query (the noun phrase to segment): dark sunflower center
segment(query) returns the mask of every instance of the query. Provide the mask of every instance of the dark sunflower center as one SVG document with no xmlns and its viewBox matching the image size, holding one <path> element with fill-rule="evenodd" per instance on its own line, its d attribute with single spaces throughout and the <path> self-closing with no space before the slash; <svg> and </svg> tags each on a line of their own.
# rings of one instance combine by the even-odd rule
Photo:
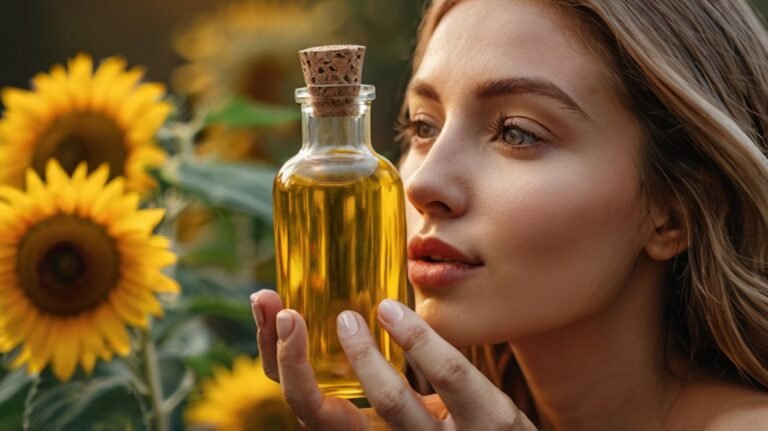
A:
<svg viewBox="0 0 768 431">
<path fill-rule="evenodd" d="M 126 157 L 126 149 L 122 131 L 113 121 L 98 113 L 75 113 L 59 119 L 53 123 L 37 143 L 33 157 L 32 166 L 40 175 L 44 175 L 46 162 L 52 158 L 57 159 L 63 168 L 68 174 L 72 174 L 80 162 L 87 162 L 88 169 L 92 170 L 104 163 L 109 163 L 110 179 L 123 174 Z"/>
<path fill-rule="evenodd" d="M 264 103 L 277 104 L 282 101 L 282 90 L 281 85 L 285 80 L 286 71 L 279 58 L 272 55 L 264 55 L 253 59 L 249 62 L 245 64 L 236 80 L 236 91 L 251 100 Z"/>
<path fill-rule="evenodd" d="M 116 286 L 119 275 L 119 255 L 114 241 L 103 228 L 89 220 L 69 215 L 57 215 L 36 225 L 25 235 L 20 244 L 17 262 L 17 270 L 20 276 L 21 286 L 28 297 L 40 310 L 59 315 L 74 315 L 94 308 L 108 299 L 110 291 Z"/>
<path fill-rule="evenodd" d="M 45 278 L 48 285 L 54 288 L 66 288 L 70 286 L 80 277 L 85 273 L 86 266 L 81 251 L 77 249 L 77 245 L 66 242 L 63 242 L 53 247 L 44 257 L 41 268 L 44 272 L 41 275 Z"/>
<path fill-rule="evenodd" d="M 244 414 L 246 414 L 241 431 L 281 431 L 298 429 L 298 423 L 295 416 L 284 402 L 276 400 L 265 400 Z"/>
</svg>

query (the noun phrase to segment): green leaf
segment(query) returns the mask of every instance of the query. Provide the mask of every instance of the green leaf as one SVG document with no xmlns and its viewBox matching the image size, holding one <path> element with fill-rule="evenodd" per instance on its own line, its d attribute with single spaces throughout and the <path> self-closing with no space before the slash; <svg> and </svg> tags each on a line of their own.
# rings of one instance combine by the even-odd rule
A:
<svg viewBox="0 0 768 431">
<path fill-rule="evenodd" d="M 298 120 L 301 116 L 297 108 L 265 104 L 255 102 L 242 98 L 235 98 L 226 105 L 220 110 L 210 112 L 206 117 L 205 122 L 206 125 L 214 124 L 235 127 L 262 127 L 279 125 Z"/>
<path fill-rule="evenodd" d="M 218 211 L 212 223 L 216 233 L 213 238 L 179 255 L 179 263 L 184 265 L 197 266 L 213 265 L 221 267 L 231 272 L 237 271 L 240 265 L 238 253 L 238 239 L 243 240 L 246 238 L 239 238 L 237 228 L 233 220 L 232 213 L 225 211 Z"/>
<path fill-rule="evenodd" d="M 60 383 L 49 376 L 39 380 L 25 410 L 25 431 L 54 431 L 123 430 L 130 431 L 148 430 L 147 417 L 142 401 L 126 379 L 119 377 L 106 377 Z"/>
<path fill-rule="evenodd" d="M 252 323 L 252 313 L 247 296 L 241 301 L 236 301 L 214 297 L 199 297 L 192 300 L 186 308 L 192 314 L 203 314 L 211 316 L 225 317 L 243 322 Z"/>
<path fill-rule="evenodd" d="M 244 301 L 248 303 L 249 295 L 261 288 L 269 288 L 273 285 L 262 283 L 256 283 L 251 280 L 246 280 L 234 274 L 230 274 L 205 268 L 194 267 L 185 265 L 176 266 L 175 277 L 182 287 L 182 302 L 188 299 L 192 299 L 198 297 L 213 297 L 237 301 Z"/>
<path fill-rule="evenodd" d="M 213 208 L 227 209 L 256 217 L 271 223 L 272 219 L 272 185 L 276 172 L 275 168 L 267 166 L 230 163 L 221 163 L 186 161 L 178 160 L 174 163 L 169 163 L 158 173 L 158 177 L 164 182 L 195 196 Z"/>
<path fill-rule="evenodd" d="M 185 265 L 181 265 L 176 268 L 175 277 L 182 287 L 182 292 L 178 302 L 168 307 L 164 318 L 153 323 L 153 338 L 160 344 L 166 343 L 169 336 L 182 327 L 191 319 L 202 317 L 206 314 L 206 310 L 210 310 L 212 315 L 232 317 L 242 323 L 248 321 L 244 317 L 243 307 L 248 307 L 250 294 L 257 290 L 257 285 L 252 283 L 245 283 L 241 280 L 228 277 L 228 274 L 217 271 L 212 271 L 207 268 L 196 268 Z M 206 305 L 207 298 L 215 298 L 228 304 L 239 303 L 240 309 L 235 311 L 226 305 L 220 308 L 217 304 Z M 203 298 L 203 303 L 197 303 L 197 298 Z M 200 338 L 205 334 L 199 334 Z M 230 308 L 228 312 L 226 308 Z"/>
<path fill-rule="evenodd" d="M 213 346 L 203 354 L 197 356 L 185 357 L 184 362 L 186 366 L 194 370 L 196 375 L 200 378 L 210 377 L 213 373 L 213 369 L 217 366 L 221 367 L 230 368 L 236 357 L 243 352 L 235 351 L 229 346 L 221 343 Z"/>
<path fill-rule="evenodd" d="M 176 278 L 182 286 L 182 294 L 178 301 L 168 307 L 164 318 L 153 323 L 153 336 L 162 351 L 185 357 L 189 355 L 198 355 L 201 349 L 198 343 L 209 343 L 208 346 L 219 341 L 224 341 L 232 347 L 236 345 L 240 351 L 255 352 L 255 328 L 249 298 L 252 293 L 260 289 L 274 289 L 274 284 L 246 281 L 239 277 L 231 278 L 224 272 L 181 266 L 176 269 Z"/>
<path fill-rule="evenodd" d="M 25 370 L 15 370 L 5 375 L 0 383 L 0 430 L 10 430 L 21 429 L 22 425 L 24 404 L 27 393 L 32 385 L 34 379 L 26 374 Z"/>
</svg>

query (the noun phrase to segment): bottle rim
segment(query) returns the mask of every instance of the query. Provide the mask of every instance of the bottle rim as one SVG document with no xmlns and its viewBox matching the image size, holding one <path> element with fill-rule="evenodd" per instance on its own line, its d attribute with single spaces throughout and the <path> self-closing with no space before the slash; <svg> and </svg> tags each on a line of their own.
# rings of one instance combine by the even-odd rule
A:
<svg viewBox="0 0 768 431">
<path fill-rule="evenodd" d="M 344 98 L 353 102 L 363 102 L 375 100 L 375 86 L 364 84 L 348 84 L 350 85 L 341 84 L 339 85 L 314 85 L 313 88 L 318 89 L 339 89 L 339 96 L 320 96 L 324 99 Z M 301 104 L 306 103 L 310 103 L 313 99 L 317 99 L 319 97 L 311 95 L 309 87 L 301 87 L 295 89 L 295 98 L 296 102 Z M 355 96 L 344 95 L 344 93 L 354 92 L 353 89 L 358 89 Z"/>
</svg>

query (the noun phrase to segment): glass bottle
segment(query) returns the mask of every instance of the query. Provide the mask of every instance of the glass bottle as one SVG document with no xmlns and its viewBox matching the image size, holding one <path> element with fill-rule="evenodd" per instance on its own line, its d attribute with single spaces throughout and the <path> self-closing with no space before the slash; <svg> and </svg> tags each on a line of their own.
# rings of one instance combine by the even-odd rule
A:
<svg viewBox="0 0 768 431">
<path fill-rule="evenodd" d="M 303 144 L 299 153 L 283 165 L 275 178 L 273 191 L 278 290 L 287 308 L 295 309 L 304 316 L 308 327 L 308 355 L 317 377 L 320 389 L 327 395 L 348 398 L 364 398 L 363 391 L 345 356 L 336 332 L 336 317 L 342 311 L 350 309 L 359 312 L 367 322 L 382 353 L 401 372 L 406 362 L 403 352 L 380 326 L 376 316 L 376 306 L 386 297 L 407 303 L 405 226 L 403 186 L 396 168 L 387 160 L 375 152 L 371 145 L 370 112 L 376 89 L 369 85 L 308 86 L 296 90 L 296 101 L 301 104 Z"/>
</svg>

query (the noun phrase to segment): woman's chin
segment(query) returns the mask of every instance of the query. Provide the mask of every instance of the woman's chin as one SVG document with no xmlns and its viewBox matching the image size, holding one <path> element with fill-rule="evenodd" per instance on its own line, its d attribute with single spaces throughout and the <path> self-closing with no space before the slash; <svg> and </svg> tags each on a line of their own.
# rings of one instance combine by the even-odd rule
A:
<svg viewBox="0 0 768 431">
<path fill-rule="evenodd" d="M 476 319 L 472 319 L 460 318 L 445 306 L 441 306 L 431 299 L 428 299 L 420 302 L 417 301 L 416 310 L 417 314 L 439 335 L 453 346 L 458 348 L 486 344 L 485 339 L 488 334 L 488 328 L 482 329 L 482 323 Z"/>
</svg>

